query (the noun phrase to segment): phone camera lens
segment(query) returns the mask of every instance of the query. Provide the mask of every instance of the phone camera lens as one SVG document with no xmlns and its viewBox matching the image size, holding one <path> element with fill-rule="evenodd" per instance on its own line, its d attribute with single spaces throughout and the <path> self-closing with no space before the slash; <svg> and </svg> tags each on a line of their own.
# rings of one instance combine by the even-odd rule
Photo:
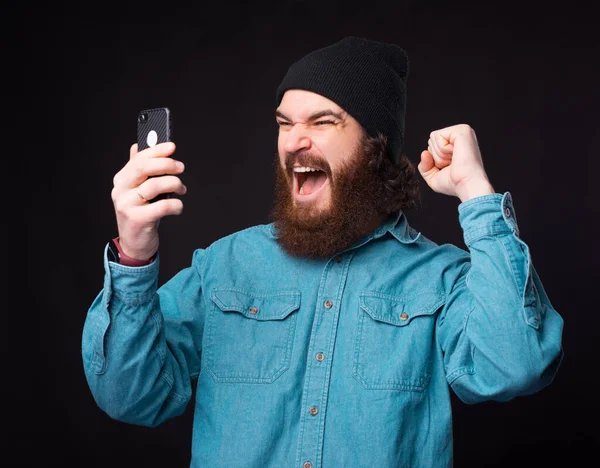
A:
<svg viewBox="0 0 600 468">
<path fill-rule="evenodd" d="M 146 122 L 148 117 L 146 113 L 143 113 L 139 115 L 138 120 L 140 123 Z"/>
</svg>

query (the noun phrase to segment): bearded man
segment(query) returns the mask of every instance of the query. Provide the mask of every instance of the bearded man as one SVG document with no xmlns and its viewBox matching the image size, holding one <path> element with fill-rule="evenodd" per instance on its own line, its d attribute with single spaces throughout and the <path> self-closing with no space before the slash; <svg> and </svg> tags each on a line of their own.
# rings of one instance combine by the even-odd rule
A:
<svg viewBox="0 0 600 468">
<path fill-rule="evenodd" d="M 163 216 L 180 214 L 183 205 L 179 196 L 151 202 L 158 194 L 187 192 L 179 177 L 184 168 L 173 158 L 174 143 L 161 144 L 140 152 L 133 145 L 129 162 L 116 174 L 112 193 L 119 235 L 105 246 L 105 285 L 89 309 L 83 333 L 82 352 L 86 376 L 97 405 L 115 420 L 153 427 L 184 412 L 195 390 L 191 466 L 232 467 L 450 467 L 453 459 L 450 391 L 465 403 L 508 400 L 540 391 L 552 381 L 562 361 L 562 318 L 552 305 L 533 266 L 529 248 L 520 237 L 511 193 L 496 194 L 485 171 L 474 130 L 464 123 L 432 132 L 417 169 L 432 190 L 459 198 L 458 214 L 468 252 L 450 244 L 438 245 L 410 226 L 405 212 L 418 204 L 416 169 L 403 153 L 408 65 L 406 52 L 396 45 L 350 36 L 293 62 L 277 90 L 275 116 L 279 128 L 273 222 L 239 231 L 193 253 L 192 264 L 158 288 L 158 222 Z"/>
</svg>

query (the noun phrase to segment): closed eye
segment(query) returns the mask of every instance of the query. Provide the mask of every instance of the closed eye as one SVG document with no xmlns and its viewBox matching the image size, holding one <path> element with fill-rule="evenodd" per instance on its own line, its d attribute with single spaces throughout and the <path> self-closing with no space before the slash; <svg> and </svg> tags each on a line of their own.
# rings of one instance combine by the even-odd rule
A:
<svg viewBox="0 0 600 468">
<path fill-rule="evenodd" d="M 326 125 L 335 124 L 335 122 L 330 120 L 322 120 L 324 121 L 319 121 L 314 123 L 313 125 L 318 126 L 322 126 Z M 281 121 L 277 121 L 277 124 L 280 126 L 291 126 L 291 122 Z"/>
</svg>

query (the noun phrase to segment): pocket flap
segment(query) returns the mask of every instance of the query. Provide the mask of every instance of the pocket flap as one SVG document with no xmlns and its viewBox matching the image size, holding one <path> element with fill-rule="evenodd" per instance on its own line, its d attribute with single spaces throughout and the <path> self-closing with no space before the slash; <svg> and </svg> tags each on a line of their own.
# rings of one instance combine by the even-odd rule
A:
<svg viewBox="0 0 600 468">
<path fill-rule="evenodd" d="M 406 326 L 416 317 L 424 315 L 432 315 L 444 302 L 444 295 L 440 291 L 434 290 L 425 290 L 409 297 L 403 297 L 393 296 L 375 292 L 367 292 L 360 294 L 359 302 L 362 309 L 375 320 L 397 326 Z"/>
<path fill-rule="evenodd" d="M 211 294 L 211 298 L 218 308 L 225 312 L 237 312 L 242 314 L 251 319 L 258 320 L 280 320 L 284 319 L 292 312 L 299 308 L 301 295 L 299 291 L 280 291 L 268 294 L 264 294 L 252 293 L 236 289 L 214 289 Z"/>
</svg>

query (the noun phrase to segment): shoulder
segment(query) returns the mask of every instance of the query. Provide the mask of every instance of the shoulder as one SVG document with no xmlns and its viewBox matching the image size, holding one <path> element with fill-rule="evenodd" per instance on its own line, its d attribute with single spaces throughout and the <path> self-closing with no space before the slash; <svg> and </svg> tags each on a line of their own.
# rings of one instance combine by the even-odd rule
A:
<svg viewBox="0 0 600 468">
<path fill-rule="evenodd" d="M 421 233 L 417 242 L 414 243 L 419 245 L 419 257 L 422 261 L 418 262 L 423 266 L 423 272 L 442 290 L 448 295 L 465 276 L 471 267 L 471 255 L 469 251 L 454 244 L 450 243 L 439 244 L 426 237 Z"/>
<path fill-rule="evenodd" d="M 267 242 L 275 241 L 275 238 L 273 234 L 272 224 L 259 224 L 237 231 L 215 241 L 207 247 L 207 250 L 218 250 L 229 247 L 234 244 L 244 243 Z"/>
<path fill-rule="evenodd" d="M 416 230 L 412 227 L 407 227 L 404 236 L 395 235 L 391 247 L 395 251 L 401 245 L 402 264 L 410 265 L 410 269 L 416 276 L 432 283 L 439 282 L 438 288 L 448 289 L 460 277 L 469 270 L 471 259 L 470 251 L 451 243 L 445 243 L 439 244 L 420 231 Z"/>
<path fill-rule="evenodd" d="M 404 232 L 392 232 L 394 238 L 401 244 L 408 246 L 414 252 L 416 256 L 423 255 L 433 258 L 442 258 L 453 259 L 469 257 L 469 252 L 463 248 L 450 243 L 439 244 L 430 238 L 422 232 L 407 224 Z"/>
<path fill-rule="evenodd" d="M 248 255 L 258 251 L 262 252 L 278 248 L 272 224 L 258 224 L 232 233 L 213 242 L 209 246 L 202 250 L 204 256 L 209 257 L 226 257 L 239 256 L 239 254 Z"/>
<path fill-rule="evenodd" d="M 272 228 L 272 224 L 259 224 L 232 233 L 216 240 L 204 248 L 199 248 L 194 251 L 193 256 L 193 264 L 202 272 L 205 268 L 217 265 L 227 266 L 231 267 L 234 263 L 243 259 L 250 259 L 258 254 L 264 255 L 265 254 L 273 253 L 279 248 Z"/>
<path fill-rule="evenodd" d="M 469 251 L 454 244 L 450 243 L 445 243 L 439 244 L 427 237 L 421 233 L 416 243 L 419 245 L 422 254 L 431 259 L 431 264 L 435 265 L 439 268 L 446 269 L 450 266 L 457 267 L 460 269 L 465 262 L 470 262 L 471 257 Z"/>
<path fill-rule="evenodd" d="M 221 281 L 229 277 L 232 284 L 244 277 L 244 281 L 272 270 L 275 266 L 280 267 L 284 261 L 285 254 L 278 243 L 271 225 L 266 224 L 252 226 L 230 234 L 215 241 L 205 249 L 201 250 L 194 262 L 197 266 L 202 277 L 212 279 L 219 277 Z"/>
</svg>

